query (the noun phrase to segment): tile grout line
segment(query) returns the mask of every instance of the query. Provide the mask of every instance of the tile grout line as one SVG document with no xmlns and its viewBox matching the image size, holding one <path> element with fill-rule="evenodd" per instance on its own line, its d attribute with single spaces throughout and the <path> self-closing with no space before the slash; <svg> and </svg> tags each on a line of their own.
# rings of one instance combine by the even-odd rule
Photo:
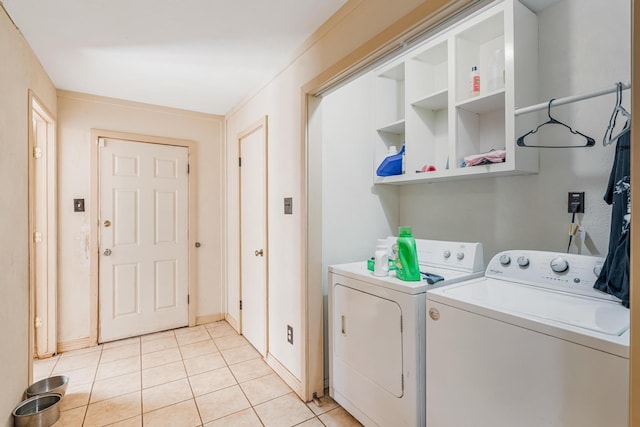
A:
<svg viewBox="0 0 640 427">
<path fill-rule="evenodd" d="M 94 374 L 93 379 L 91 385 L 91 390 L 88 397 L 87 403 L 84 414 L 82 423 L 83 427 L 85 423 L 87 418 L 89 407 L 91 400 L 91 396 L 92 396 L 98 369 L 102 356 L 102 352 L 104 348 L 101 346 L 100 350 L 100 355 L 98 358 L 98 362 L 96 365 Z"/>
<path fill-rule="evenodd" d="M 181 361 L 186 377 L 190 390 L 192 394 L 192 398 L 201 424 L 200 425 L 204 426 L 204 423 L 202 415 L 200 411 L 200 409 L 197 403 L 195 394 L 193 390 L 193 387 L 191 383 L 189 374 L 188 374 L 182 353 L 179 348 L 179 350 L 181 355 Z M 176 340 L 177 342 L 177 338 L 176 336 Z"/>
</svg>

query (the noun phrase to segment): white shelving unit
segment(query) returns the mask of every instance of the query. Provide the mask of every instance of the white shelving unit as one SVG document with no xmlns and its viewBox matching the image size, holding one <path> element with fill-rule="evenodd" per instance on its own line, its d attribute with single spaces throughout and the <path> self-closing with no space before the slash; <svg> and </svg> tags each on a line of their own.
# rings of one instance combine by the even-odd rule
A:
<svg viewBox="0 0 640 427">
<path fill-rule="evenodd" d="M 516 122 L 514 112 L 516 107 L 536 102 L 537 72 L 537 16 L 516 0 L 504 0 L 495 3 L 448 29 L 432 37 L 391 62 L 373 71 L 375 83 L 375 124 L 374 183 L 402 184 L 475 177 L 534 173 L 538 172 L 538 150 L 516 147 L 516 138 L 535 126 L 536 117 L 519 117 Z M 405 144 L 405 174 L 388 177 L 375 176 L 375 171 L 387 154 L 389 146 L 396 145 L 398 150 Z M 492 149 L 505 149 L 506 162 L 466 167 L 461 166 L 465 156 L 487 152 Z M 470 73 L 473 66 L 478 68 L 481 83 L 479 94 L 470 94 Z M 423 166 L 436 166 L 434 172 L 420 172 Z"/>
</svg>

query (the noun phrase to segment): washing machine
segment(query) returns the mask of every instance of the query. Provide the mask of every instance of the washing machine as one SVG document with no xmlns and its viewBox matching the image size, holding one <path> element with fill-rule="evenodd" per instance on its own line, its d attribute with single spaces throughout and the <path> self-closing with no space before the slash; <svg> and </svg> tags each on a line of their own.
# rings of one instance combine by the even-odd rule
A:
<svg viewBox="0 0 640 427">
<path fill-rule="evenodd" d="M 616 298 L 592 288 L 603 264 L 603 258 L 550 252 L 514 250 L 499 253 L 489 262 L 484 277 L 427 292 L 426 383 L 426 418 L 428 426 L 521 427 L 559 426 L 568 427 L 626 427 L 628 423 L 629 325 L 629 312 Z"/>
<path fill-rule="evenodd" d="M 485 270 L 481 244 L 415 239 L 421 272 L 428 273 L 430 277 L 439 276 L 443 278 L 430 285 L 426 280 L 407 282 L 397 279 L 393 270 L 388 277 L 376 277 L 368 270 L 366 261 L 329 266 L 329 341 L 330 395 L 365 426 L 425 426 L 425 384 L 425 292 L 430 288 L 441 288 L 460 281 L 481 276 Z M 388 245 L 395 243 L 396 237 L 388 237 Z"/>
</svg>

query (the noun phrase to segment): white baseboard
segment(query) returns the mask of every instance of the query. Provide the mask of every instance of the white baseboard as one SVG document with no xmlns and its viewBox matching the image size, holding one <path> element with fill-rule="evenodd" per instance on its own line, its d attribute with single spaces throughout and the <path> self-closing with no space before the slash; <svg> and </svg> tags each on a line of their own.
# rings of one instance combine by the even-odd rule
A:
<svg viewBox="0 0 640 427">
<path fill-rule="evenodd" d="M 82 338 L 74 340 L 63 342 L 57 342 L 57 352 L 60 353 L 86 348 L 92 347 L 91 339 L 88 337 Z"/>
<path fill-rule="evenodd" d="M 213 314 L 200 316 L 196 316 L 196 325 L 200 325 L 210 323 L 216 322 L 224 319 L 224 314 L 220 313 L 217 313 Z"/>
<path fill-rule="evenodd" d="M 267 363 L 280 377 L 303 401 L 307 399 L 303 396 L 302 387 L 302 383 L 283 365 L 274 357 L 269 353 L 265 359 Z"/>
</svg>

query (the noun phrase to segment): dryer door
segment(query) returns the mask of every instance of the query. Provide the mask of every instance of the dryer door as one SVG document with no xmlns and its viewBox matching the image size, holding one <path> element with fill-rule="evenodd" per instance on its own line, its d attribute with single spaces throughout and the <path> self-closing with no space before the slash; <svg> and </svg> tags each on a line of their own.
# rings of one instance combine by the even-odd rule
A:
<svg viewBox="0 0 640 427">
<path fill-rule="evenodd" d="M 401 308 L 396 302 L 344 286 L 337 283 L 334 288 L 334 332 L 334 360 L 346 370 L 374 383 L 396 397 L 403 397 L 403 364 L 402 353 Z M 337 377 L 333 382 L 340 381 Z"/>
</svg>

